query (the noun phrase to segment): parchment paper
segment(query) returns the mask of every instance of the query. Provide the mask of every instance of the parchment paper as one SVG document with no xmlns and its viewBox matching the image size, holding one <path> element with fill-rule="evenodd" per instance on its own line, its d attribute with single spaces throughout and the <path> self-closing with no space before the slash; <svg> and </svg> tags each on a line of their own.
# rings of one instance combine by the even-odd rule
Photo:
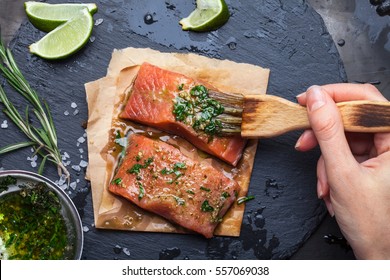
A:
<svg viewBox="0 0 390 280">
<path fill-rule="evenodd" d="M 224 92 L 233 92 L 245 94 L 265 94 L 267 89 L 269 74 L 269 70 L 253 65 L 209 58 L 193 54 L 163 53 L 149 49 L 128 48 L 121 50 L 114 50 L 109 66 L 106 77 L 86 84 L 85 86 L 87 97 L 89 116 L 87 129 L 89 161 L 87 176 L 91 182 L 95 224 L 97 228 L 163 232 L 186 232 L 180 227 L 175 225 L 156 215 L 145 211 L 122 198 L 115 196 L 108 191 L 107 186 L 112 177 L 114 160 L 106 149 L 113 136 L 113 126 L 129 88 L 138 71 L 138 66 L 144 62 L 148 62 L 162 68 L 183 74 L 193 78 L 203 80 Z M 241 188 L 239 195 L 244 197 L 247 193 L 257 146 L 257 140 L 251 140 L 245 149 L 243 157 L 236 168 L 230 168 Z M 234 204 L 224 218 L 223 222 L 216 228 L 215 235 L 239 236 L 245 206 Z M 224 168 L 229 168 L 226 164 L 214 159 L 207 159 L 211 164 Z M 180 145 L 187 146 L 186 152 L 193 150 L 191 144 L 180 138 Z"/>
</svg>

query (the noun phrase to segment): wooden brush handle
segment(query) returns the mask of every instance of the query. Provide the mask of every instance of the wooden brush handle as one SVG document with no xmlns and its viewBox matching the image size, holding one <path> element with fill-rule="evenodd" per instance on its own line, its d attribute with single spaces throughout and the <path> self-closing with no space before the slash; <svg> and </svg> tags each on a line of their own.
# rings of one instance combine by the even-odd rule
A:
<svg viewBox="0 0 390 280">
<path fill-rule="evenodd" d="M 244 97 L 244 108 L 242 118 L 241 135 L 246 138 L 258 138 L 273 137 L 290 131 L 310 128 L 306 107 L 297 104 L 276 96 L 266 95 L 248 95 Z M 343 120 L 345 131 L 352 132 L 368 132 L 372 133 L 383 132 L 390 132 L 390 102 L 382 102 L 363 100 L 361 101 L 353 101 L 336 103 L 339 109 Z"/>
</svg>

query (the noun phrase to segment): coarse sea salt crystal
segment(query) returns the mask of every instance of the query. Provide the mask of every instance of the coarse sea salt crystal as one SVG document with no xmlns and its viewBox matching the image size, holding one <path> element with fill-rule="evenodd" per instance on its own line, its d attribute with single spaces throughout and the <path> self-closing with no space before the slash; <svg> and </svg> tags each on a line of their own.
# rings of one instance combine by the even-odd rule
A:
<svg viewBox="0 0 390 280">
<path fill-rule="evenodd" d="M 77 172 L 81 171 L 81 169 L 79 165 L 72 165 L 71 168 Z"/>
<path fill-rule="evenodd" d="M 77 141 L 79 143 L 84 143 L 85 142 L 85 138 L 83 137 L 79 137 Z"/>
<path fill-rule="evenodd" d="M 76 107 L 77 109 L 77 104 L 74 102 L 71 103 L 71 108 L 75 109 Z"/>
<path fill-rule="evenodd" d="M 87 226 L 83 226 L 83 232 L 88 232 L 90 230 Z"/>
<path fill-rule="evenodd" d="M 73 113 L 74 116 L 76 116 L 79 112 L 78 108 L 77 110 L 76 108 Z"/>
<path fill-rule="evenodd" d="M 128 256 L 130 256 L 130 250 L 128 248 L 124 247 L 122 250 L 124 253 L 125 254 Z"/>
<path fill-rule="evenodd" d="M 94 25 L 97 26 L 101 24 L 102 22 L 103 24 L 104 19 L 102 18 L 100 18 L 96 20 Z"/>
<path fill-rule="evenodd" d="M 64 110 L 64 115 L 67 116 L 69 115 L 69 111 L 67 109 L 65 112 Z"/>
<path fill-rule="evenodd" d="M 83 148 L 79 148 L 79 153 L 83 154 L 82 153 L 84 152 Z"/>
<path fill-rule="evenodd" d="M 4 129 L 8 128 L 8 124 L 7 120 L 4 120 L 1 125 L 1 128 Z"/>
<path fill-rule="evenodd" d="M 87 162 L 83 160 L 81 160 L 79 164 L 79 166 L 83 168 L 88 166 L 88 162 Z"/>
<path fill-rule="evenodd" d="M 60 180 L 58 180 L 55 182 L 61 189 L 66 190 L 67 188 L 66 179 L 67 181 L 66 175 L 64 174 L 62 174 L 59 179 Z"/>
<path fill-rule="evenodd" d="M 77 186 L 77 183 L 75 182 L 71 182 L 69 186 L 71 187 L 69 188 L 73 188 L 71 189 L 75 190 Z"/>
</svg>

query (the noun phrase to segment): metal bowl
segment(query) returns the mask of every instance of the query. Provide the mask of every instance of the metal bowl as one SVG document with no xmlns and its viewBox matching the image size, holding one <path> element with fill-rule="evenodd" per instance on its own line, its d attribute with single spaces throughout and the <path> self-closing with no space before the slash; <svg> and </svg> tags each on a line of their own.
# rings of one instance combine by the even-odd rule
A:
<svg viewBox="0 0 390 280">
<path fill-rule="evenodd" d="M 18 180 L 15 185 L 10 185 L 8 190 L 1 193 L 0 196 L 2 196 L 13 191 L 17 191 L 20 190 L 19 185 L 29 185 L 41 182 L 45 183 L 47 187 L 56 193 L 60 200 L 62 207 L 62 214 L 65 220 L 68 230 L 68 236 L 70 240 L 70 244 L 69 244 L 72 248 L 73 257 L 69 256 L 70 259 L 80 260 L 83 248 L 83 236 L 82 223 L 80 217 L 76 208 L 69 196 L 59 187 L 55 183 L 48 179 L 40 175 L 31 172 L 19 170 L 9 170 L 5 171 L 0 171 L 0 180 L 5 177 L 10 176 Z"/>
</svg>

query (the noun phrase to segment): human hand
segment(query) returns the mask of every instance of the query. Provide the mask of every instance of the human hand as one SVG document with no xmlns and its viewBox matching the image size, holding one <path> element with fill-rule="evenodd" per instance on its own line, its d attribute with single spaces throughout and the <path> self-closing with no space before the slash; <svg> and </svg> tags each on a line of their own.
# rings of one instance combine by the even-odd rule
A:
<svg viewBox="0 0 390 280">
<path fill-rule="evenodd" d="M 317 165 L 317 189 L 318 197 L 323 199 L 330 214 L 335 217 L 343 234 L 350 244 L 357 258 L 366 259 L 390 259 L 390 133 L 365 134 L 357 133 L 345 133 L 340 114 L 334 102 L 357 100 L 366 100 L 387 101 L 373 85 L 339 84 L 322 86 L 313 86 L 297 97 L 299 104 L 307 106 L 308 116 L 312 130 L 306 130 L 297 141 L 296 149 L 300 151 L 310 150 L 319 144 L 322 154 Z"/>
</svg>

